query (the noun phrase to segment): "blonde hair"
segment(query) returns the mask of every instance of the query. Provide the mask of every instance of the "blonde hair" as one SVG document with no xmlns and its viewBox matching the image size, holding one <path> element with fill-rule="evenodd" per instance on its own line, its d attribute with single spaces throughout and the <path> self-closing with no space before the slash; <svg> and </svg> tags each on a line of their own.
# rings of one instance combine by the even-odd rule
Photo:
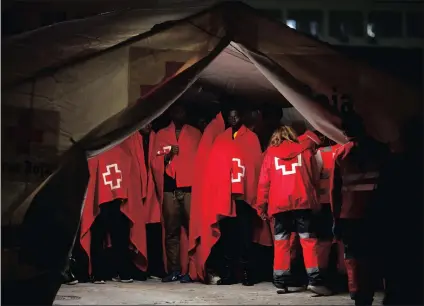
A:
<svg viewBox="0 0 424 306">
<path fill-rule="evenodd" d="M 296 133 L 292 127 L 286 126 L 281 126 L 275 130 L 271 137 L 270 141 L 269 146 L 275 146 L 275 147 L 279 146 L 282 142 L 286 140 L 292 142 L 298 143 L 298 137 Z"/>
</svg>

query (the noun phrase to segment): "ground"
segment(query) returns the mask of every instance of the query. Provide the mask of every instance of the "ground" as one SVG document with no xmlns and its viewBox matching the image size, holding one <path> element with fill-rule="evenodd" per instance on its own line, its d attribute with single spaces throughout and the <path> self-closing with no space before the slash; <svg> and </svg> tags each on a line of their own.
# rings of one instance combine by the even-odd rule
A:
<svg viewBox="0 0 424 306">
<path fill-rule="evenodd" d="M 157 280 L 149 280 L 145 282 L 135 282 L 131 284 L 126 284 L 109 282 L 103 285 L 85 284 L 78 284 L 74 286 L 63 285 L 58 294 L 54 305 L 142 305 L 155 304 L 164 305 L 168 304 L 191 305 L 259 305 L 354 305 L 347 294 L 336 295 L 328 297 L 316 297 L 310 292 L 293 293 L 282 295 L 276 294 L 276 290 L 271 283 L 261 283 L 252 287 L 244 287 L 240 285 L 227 286 L 205 285 L 196 283 L 190 284 L 170 283 L 164 284 Z M 377 294 L 374 305 L 381 304 L 382 294 Z"/>
</svg>

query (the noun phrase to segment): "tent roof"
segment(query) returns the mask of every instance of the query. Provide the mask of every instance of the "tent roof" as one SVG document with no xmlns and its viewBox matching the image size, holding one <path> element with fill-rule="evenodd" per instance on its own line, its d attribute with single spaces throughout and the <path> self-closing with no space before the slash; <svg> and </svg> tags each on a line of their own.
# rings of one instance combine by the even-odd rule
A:
<svg viewBox="0 0 424 306">
<path fill-rule="evenodd" d="M 53 69 L 57 69 L 65 65 L 85 60 L 106 50 L 111 50 L 122 44 L 133 42 L 163 30 L 161 25 L 152 30 L 155 26 L 165 22 L 164 26 L 170 26 L 170 21 L 183 19 L 204 10 L 216 1 L 200 1 L 197 5 L 183 8 L 177 7 L 172 8 L 130 9 L 102 14 L 87 18 L 68 21 L 55 24 L 11 37 L 2 41 L 3 62 L 2 67 L 3 76 L 2 81 L 2 88 L 18 83 Z"/>
</svg>

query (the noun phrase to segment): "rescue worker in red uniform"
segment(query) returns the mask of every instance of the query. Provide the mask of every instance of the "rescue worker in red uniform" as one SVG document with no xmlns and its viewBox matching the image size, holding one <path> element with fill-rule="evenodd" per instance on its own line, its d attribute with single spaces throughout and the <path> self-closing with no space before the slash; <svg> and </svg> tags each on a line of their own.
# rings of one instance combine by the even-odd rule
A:
<svg viewBox="0 0 424 306">
<path fill-rule="evenodd" d="M 324 136 L 321 137 L 322 141 L 325 146 L 318 149 L 316 156 L 318 166 L 321 170 L 320 175 L 319 188 L 318 192 L 319 194 L 320 210 L 316 215 L 318 243 L 318 253 L 319 265 L 327 277 L 329 277 L 328 270 L 331 250 L 333 243 L 333 233 L 332 231 L 333 219 L 330 202 L 330 176 L 333 170 L 335 152 L 341 145 L 334 143 Z M 343 262 L 343 256 L 340 256 L 340 257 Z"/>
<path fill-rule="evenodd" d="M 257 209 L 260 216 L 265 220 L 269 216 L 274 218 L 274 285 L 284 292 L 290 292 L 291 287 L 298 285 L 294 284 L 290 269 L 290 236 L 298 232 L 303 251 L 304 261 L 309 281 L 308 290 L 320 295 L 330 295 L 331 291 L 324 286 L 321 273 L 319 269 L 316 251 L 317 246 L 316 231 L 313 227 L 313 211 L 319 210 L 319 201 L 317 193 L 317 187 L 319 179 L 319 172 L 315 158 L 315 143 L 310 136 L 298 138 L 292 128 L 283 125 L 275 131 L 271 139 L 271 143 L 266 152 L 263 162 L 258 186 L 257 201 Z"/>
<path fill-rule="evenodd" d="M 355 116 L 347 119 L 344 128 L 346 135 L 351 141 L 337 149 L 335 156 L 335 163 L 331 177 L 330 198 L 334 221 L 333 230 L 335 237 L 343 242 L 345 263 L 348 277 L 348 286 L 350 294 L 356 305 L 372 305 L 374 292 L 374 268 L 372 264 L 372 246 L 370 239 L 369 207 L 378 176 L 376 164 L 371 155 L 371 143 L 367 139 L 359 118 Z"/>
</svg>

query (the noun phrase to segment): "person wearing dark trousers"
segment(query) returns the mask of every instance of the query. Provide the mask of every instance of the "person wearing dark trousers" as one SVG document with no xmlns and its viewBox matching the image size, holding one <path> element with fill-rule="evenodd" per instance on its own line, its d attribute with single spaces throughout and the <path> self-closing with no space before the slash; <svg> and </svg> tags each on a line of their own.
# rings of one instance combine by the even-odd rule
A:
<svg viewBox="0 0 424 306">
<path fill-rule="evenodd" d="M 146 225 L 147 246 L 148 262 L 149 262 L 148 269 L 148 273 L 150 277 L 157 277 L 162 278 L 165 274 L 163 258 L 162 233 L 162 228 L 160 223 L 152 223 Z"/>
<path fill-rule="evenodd" d="M 132 267 L 129 249 L 130 241 L 130 223 L 127 217 L 121 212 L 120 207 L 122 200 L 117 199 L 111 202 L 100 204 L 100 213 L 91 229 L 92 238 L 91 242 L 92 270 L 93 282 L 97 284 L 103 284 L 108 277 L 107 272 L 108 266 L 112 266 L 114 275 L 118 275 L 112 280 L 124 282 L 133 282 L 131 275 Z M 112 253 L 112 262 L 106 262 L 105 246 L 107 242 L 107 236 L 109 233 Z"/>
<path fill-rule="evenodd" d="M 232 218 L 225 218 L 220 221 L 221 237 L 221 247 L 224 257 L 224 266 L 222 270 L 221 280 L 218 281 L 218 285 L 234 284 L 238 282 L 236 270 L 240 263 L 243 273 L 242 280 L 242 284 L 246 286 L 252 286 L 253 282 L 252 278 L 245 274 L 252 270 L 252 249 L 253 227 L 252 225 L 254 221 L 255 213 L 250 206 L 244 200 L 236 200 L 236 217 Z"/>
</svg>

